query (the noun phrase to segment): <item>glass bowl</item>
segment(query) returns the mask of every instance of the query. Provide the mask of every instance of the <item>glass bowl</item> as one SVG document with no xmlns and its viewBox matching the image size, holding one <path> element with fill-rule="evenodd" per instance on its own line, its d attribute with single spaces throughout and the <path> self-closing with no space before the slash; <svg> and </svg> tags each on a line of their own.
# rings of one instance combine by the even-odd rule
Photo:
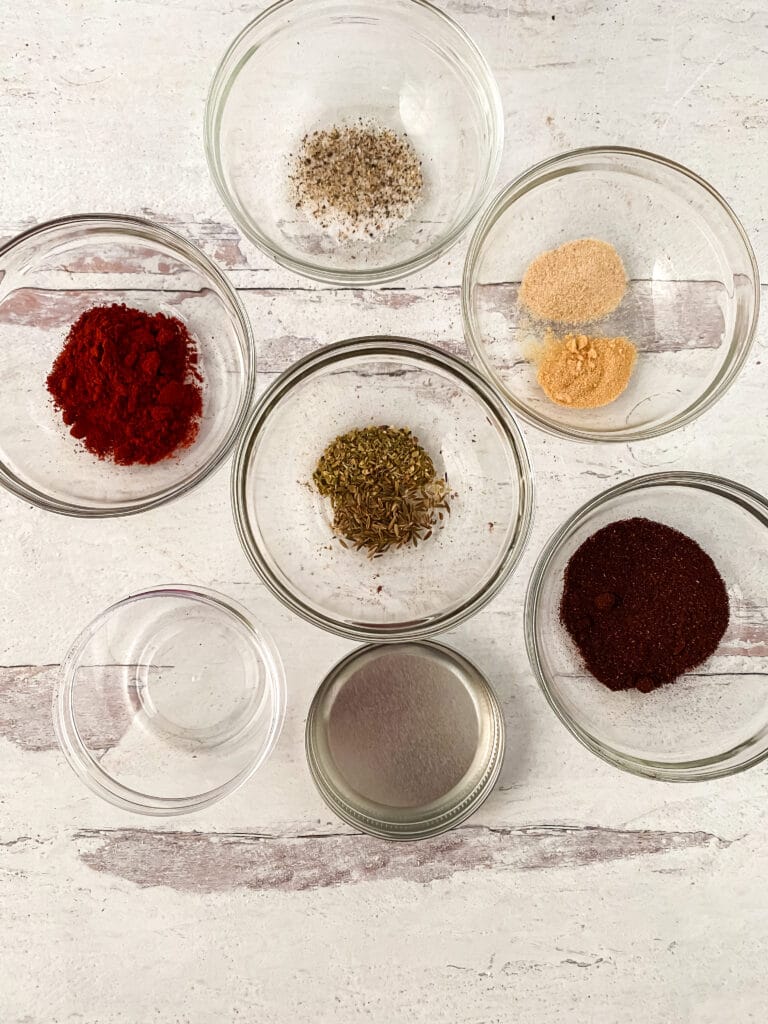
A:
<svg viewBox="0 0 768 1024">
<path fill-rule="evenodd" d="M 44 509 L 75 516 L 102 517 L 141 512 L 184 494 L 214 471 L 229 453 L 248 412 L 255 384 L 255 355 L 249 322 L 237 295 L 220 271 L 194 245 L 167 229 L 137 218 L 99 214 L 67 217 L 32 228 L 0 248 L 0 482 L 19 497 Z M 196 343 L 203 380 L 203 414 L 196 442 L 176 455 L 152 465 L 121 466 L 90 454 L 71 436 L 46 388 L 46 379 L 73 323 L 88 307 L 119 302 L 152 313 L 160 312 L 182 319 Z"/>
<path fill-rule="evenodd" d="M 240 540 L 256 572 L 279 599 L 300 616 L 332 632 L 357 639 L 388 640 L 423 637 L 458 624 L 488 602 L 512 572 L 526 544 L 532 516 L 532 472 L 524 440 L 509 410 L 487 383 L 471 366 L 425 343 L 402 338 L 374 337 L 340 342 L 303 358 L 276 380 L 257 405 L 237 450 L 233 468 L 232 499 Z M 410 428 L 433 459 L 438 476 L 448 473 L 450 513 L 427 541 L 370 559 L 365 552 L 343 547 L 333 536 L 330 503 L 317 492 L 311 480 L 316 463 L 330 441 L 352 428 L 383 424 Z"/>
<path fill-rule="evenodd" d="M 671 781 L 692 781 L 728 775 L 751 766 L 768 756 L 768 622 L 765 615 L 768 599 L 768 503 L 761 495 L 725 479 L 697 473 L 670 472 L 647 475 L 613 487 L 584 505 L 552 536 L 539 557 L 528 588 L 525 611 L 526 639 L 531 666 L 550 704 L 563 723 L 589 750 L 616 766 L 639 775 Z M 647 694 L 635 690 L 613 692 L 588 674 L 559 617 L 565 567 L 576 549 L 590 536 L 611 522 L 637 516 L 662 522 L 690 536 L 712 557 L 727 587 L 730 605 L 730 623 L 715 654 L 705 663 L 671 683 Z"/>
<path fill-rule="evenodd" d="M 293 271 L 324 282 L 365 285 L 394 280 L 425 266 L 446 252 L 461 236 L 489 194 L 499 166 L 503 144 L 503 115 L 499 92 L 488 65 L 468 36 L 448 16 L 422 0 L 281 0 L 252 21 L 232 43 L 214 76 L 208 99 L 205 123 L 206 153 L 215 184 L 241 231 L 270 257 Z M 408 136 L 421 161 L 426 186 L 413 214 L 393 232 L 374 240 L 340 243 L 296 208 L 287 183 L 292 159 L 306 133 L 362 117 Z"/>
<path fill-rule="evenodd" d="M 285 712 L 285 684 L 282 664 L 271 638 L 240 605 L 209 590 L 164 586 L 131 596 L 108 608 L 81 633 L 65 659 L 53 709 L 56 732 L 62 750 L 77 775 L 92 791 L 122 809 L 157 816 L 181 814 L 205 808 L 240 787 L 268 757 L 279 736 Z"/>
<path fill-rule="evenodd" d="M 565 438 L 604 441 L 631 441 L 655 436 L 688 424 L 719 399 L 736 377 L 747 356 L 757 322 L 759 302 L 758 268 L 746 233 L 727 203 L 710 185 L 686 168 L 653 154 L 626 148 L 593 148 L 574 151 L 536 165 L 503 190 L 490 204 L 477 226 L 466 259 L 462 295 L 465 334 L 473 357 L 521 416 L 534 425 Z M 612 243 L 621 255 L 629 280 L 626 296 L 614 313 L 595 324 L 576 327 L 577 333 L 628 336 L 638 348 L 638 359 L 627 390 L 611 404 L 595 409 L 572 409 L 551 402 L 538 385 L 530 348 L 543 336 L 546 325 L 534 322 L 518 305 L 519 282 L 534 257 L 569 240 L 588 237 Z M 556 334 L 570 329 L 556 324 Z"/>
</svg>

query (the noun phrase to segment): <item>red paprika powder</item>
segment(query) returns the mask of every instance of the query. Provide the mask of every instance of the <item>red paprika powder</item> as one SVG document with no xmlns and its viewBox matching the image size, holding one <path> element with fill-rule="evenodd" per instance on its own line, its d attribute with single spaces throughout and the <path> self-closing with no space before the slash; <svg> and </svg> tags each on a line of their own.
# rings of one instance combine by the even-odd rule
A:
<svg viewBox="0 0 768 1024">
<path fill-rule="evenodd" d="M 47 388 L 71 433 L 92 455 L 124 465 L 157 463 L 193 443 L 197 435 L 202 411 L 202 392 L 196 345 L 181 320 L 158 313 L 152 314 L 120 304 L 88 308 L 73 325 L 47 379 Z"/>
<path fill-rule="evenodd" d="M 569 560 L 565 572 L 560 612 L 562 621 L 592 675 L 612 690 L 637 689 L 645 693 L 667 684 L 700 664 L 714 653 L 729 623 L 729 601 L 726 586 L 711 557 L 691 538 L 665 524 L 638 517 L 611 523 L 586 539 Z"/>
</svg>

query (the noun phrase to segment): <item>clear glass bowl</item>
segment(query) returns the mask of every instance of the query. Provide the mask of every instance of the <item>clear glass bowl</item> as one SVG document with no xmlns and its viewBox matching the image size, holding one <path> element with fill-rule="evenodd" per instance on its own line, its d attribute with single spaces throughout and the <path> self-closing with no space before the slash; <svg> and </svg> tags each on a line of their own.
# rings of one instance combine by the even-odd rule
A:
<svg viewBox="0 0 768 1024">
<path fill-rule="evenodd" d="M 530 581 L 525 608 L 526 639 L 531 666 L 549 702 L 561 721 L 589 750 L 618 767 L 642 776 L 673 781 L 692 781 L 728 775 L 751 766 L 768 756 L 768 622 L 765 615 L 768 599 L 768 503 L 761 495 L 730 481 L 705 474 L 672 472 L 644 476 L 613 487 L 584 505 L 551 538 L 540 555 Z M 637 516 L 662 522 L 694 538 L 713 559 L 726 584 L 730 603 L 730 623 L 716 653 L 705 663 L 679 679 L 648 694 L 637 691 L 612 692 L 588 673 L 561 622 L 559 612 L 565 567 L 576 549 L 590 536 L 611 522 Z"/>
<path fill-rule="evenodd" d="M 253 567 L 273 593 L 298 615 L 331 632 L 358 639 L 389 640 L 423 637 L 456 625 L 488 602 L 512 573 L 527 541 L 532 516 L 532 472 L 525 442 L 509 410 L 478 372 L 467 364 L 427 344 L 407 339 L 380 337 L 338 342 L 299 361 L 274 382 L 257 405 L 237 450 L 233 468 L 232 498 L 239 536 Z M 417 547 L 390 551 L 372 560 L 364 552 L 343 548 L 333 536 L 331 504 L 316 491 L 311 476 L 327 443 L 353 428 L 381 424 L 410 428 L 433 459 L 438 475 L 448 474 L 451 511 L 440 530 Z"/>
<path fill-rule="evenodd" d="M 170 230 L 137 218 L 99 214 L 67 217 L 32 228 L 0 248 L 0 483 L 22 499 L 50 511 L 85 517 L 115 516 L 144 511 L 184 494 L 214 471 L 228 455 L 247 415 L 255 384 L 255 352 L 249 323 L 236 293 L 219 270 L 195 246 Z M 198 436 L 192 446 L 154 465 L 121 466 L 88 453 L 69 433 L 46 388 L 46 379 L 73 323 L 88 307 L 119 302 L 151 313 L 162 312 L 182 320 L 196 342 L 203 379 L 203 415 Z"/>
<path fill-rule="evenodd" d="M 283 667 L 272 639 L 240 605 L 209 590 L 164 586 L 131 596 L 108 608 L 81 633 L 65 659 L 53 709 L 57 737 L 70 766 L 92 791 L 120 808 L 158 817 L 200 810 L 234 791 L 247 780 L 271 753 L 282 727 L 286 703 Z"/>
<path fill-rule="evenodd" d="M 206 153 L 215 184 L 242 232 L 273 259 L 298 273 L 326 282 L 366 285 L 393 280 L 426 266 L 447 251 L 461 236 L 489 194 L 499 166 L 503 144 L 503 115 L 499 92 L 488 65 L 468 36 L 448 16 L 422 0 L 281 0 L 252 21 L 233 42 L 217 70 L 208 97 L 205 126 Z M 292 159 L 305 133 L 362 116 L 408 136 L 423 163 L 425 193 L 411 217 L 385 238 L 340 244 L 296 208 L 287 183 Z"/>
<path fill-rule="evenodd" d="M 759 303 L 758 269 L 747 235 L 727 203 L 710 185 L 686 168 L 656 155 L 625 148 L 591 148 L 572 152 L 541 162 L 504 189 L 492 202 L 475 229 L 466 260 L 462 293 L 465 335 L 473 357 L 521 416 L 536 426 L 563 437 L 582 440 L 631 441 L 655 436 L 689 423 L 721 397 L 746 360 L 757 322 Z M 595 409 L 570 409 L 550 402 L 536 381 L 536 366 L 526 357 L 546 328 L 521 311 L 517 300 L 519 284 L 528 265 L 540 253 L 584 236 L 612 243 L 621 255 L 630 281 L 619 309 L 599 323 L 575 328 L 582 333 L 629 336 L 640 352 L 628 389 L 610 405 Z"/>
</svg>

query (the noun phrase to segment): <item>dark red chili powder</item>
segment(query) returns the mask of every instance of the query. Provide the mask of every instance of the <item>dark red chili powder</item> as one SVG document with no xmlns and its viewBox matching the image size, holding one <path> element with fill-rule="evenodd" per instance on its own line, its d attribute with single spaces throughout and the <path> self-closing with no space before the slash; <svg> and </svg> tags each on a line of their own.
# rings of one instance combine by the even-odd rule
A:
<svg viewBox="0 0 768 1024">
<path fill-rule="evenodd" d="M 181 320 L 161 313 L 152 314 L 120 304 L 90 308 L 80 316 L 71 329 L 47 379 L 47 387 L 72 436 L 80 440 L 88 451 L 102 459 L 108 458 L 121 465 L 153 464 L 192 444 L 198 433 L 202 407 L 201 376 L 198 369 L 196 345 Z"/>
<path fill-rule="evenodd" d="M 640 517 L 611 523 L 587 539 L 572 556 L 565 571 L 560 613 L 562 622 L 577 647 L 590 674 L 614 691 L 635 688 L 646 693 L 671 681 L 702 663 L 715 652 L 729 622 L 729 601 L 725 585 L 711 557 L 691 538 L 664 524 Z"/>
</svg>

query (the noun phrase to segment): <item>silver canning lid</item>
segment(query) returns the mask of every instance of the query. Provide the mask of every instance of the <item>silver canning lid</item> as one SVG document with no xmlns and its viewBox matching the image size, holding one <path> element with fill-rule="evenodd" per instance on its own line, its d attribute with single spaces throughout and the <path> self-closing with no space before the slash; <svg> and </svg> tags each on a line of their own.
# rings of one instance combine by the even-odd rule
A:
<svg viewBox="0 0 768 1024">
<path fill-rule="evenodd" d="M 453 650 L 435 642 L 411 642 L 399 644 L 372 644 L 353 652 L 336 665 L 322 682 L 311 704 L 306 725 L 306 753 L 311 774 L 326 803 L 341 819 L 371 835 L 392 840 L 415 840 L 437 835 L 459 824 L 475 812 L 489 794 L 498 777 L 504 755 L 504 723 L 498 699 L 485 678 L 473 664 Z"/>
</svg>

